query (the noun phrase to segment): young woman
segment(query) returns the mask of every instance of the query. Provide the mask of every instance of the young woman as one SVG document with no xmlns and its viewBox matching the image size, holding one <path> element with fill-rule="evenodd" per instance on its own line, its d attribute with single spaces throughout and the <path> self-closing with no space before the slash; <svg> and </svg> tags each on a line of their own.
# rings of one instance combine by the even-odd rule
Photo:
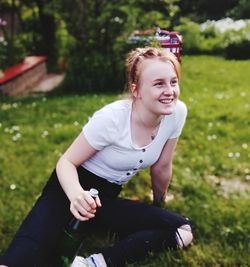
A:
<svg viewBox="0 0 250 267">
<path fill-rule="evenodd" d="M 114 232 L 119 239 L 114 245 L 101 250 L 85 259 L 79 256 L 75 257 L 72 267 L 80 266 L 103 267 L 111 266 L 118 267 L 144 259 L 149 252 L 186 247 L 191 243 L 193 237 L 189 220 L 182 216 L 168 211 L 159 207 L 165 198 L 172 174 L 172 161 L 178 138 L 184 125 L 187 112 L 185 104 L 178 99 L 179 95 L 180 66 L 175 56 L 160 49 L 149 47 L 136 49 L 128 54 L 127 63 L 128 87 L 131 93 L 131 99 L 115 101 L 94 113 L 79 135 L 59 160 L 56 167 L 36 204 L 23 223 L 3 258 L 1 263 L 9 267 L 24 266 L 53 266 L 53 256 L 62 230 L 67 223 L 74 217 L 84 222 L 89 227 L 83 227 L 87 232 L 100 228 L 106 229 Z M 153 199 L 153 204 L 148 204 L 118 197 L 123 185 L 129 181 L 137 172 L 149 166 L 152 183 Z M 93 199 L 90 195 L 88 190 L 93 187 L 99 191 L 99 197 Z"/>
</svg>

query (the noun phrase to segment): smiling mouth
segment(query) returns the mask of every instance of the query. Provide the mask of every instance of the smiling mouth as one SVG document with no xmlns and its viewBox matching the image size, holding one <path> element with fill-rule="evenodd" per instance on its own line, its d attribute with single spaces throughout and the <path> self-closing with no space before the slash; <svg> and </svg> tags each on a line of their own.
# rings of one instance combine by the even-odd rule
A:
<svg viewBox="0 0 250 267">
<path fill-rule="evenodd" d="M 174 100 L 174 98 L 167 98 L 159 100 L 160 103 L 165 104 L 171 104 Z"/>
</svg>

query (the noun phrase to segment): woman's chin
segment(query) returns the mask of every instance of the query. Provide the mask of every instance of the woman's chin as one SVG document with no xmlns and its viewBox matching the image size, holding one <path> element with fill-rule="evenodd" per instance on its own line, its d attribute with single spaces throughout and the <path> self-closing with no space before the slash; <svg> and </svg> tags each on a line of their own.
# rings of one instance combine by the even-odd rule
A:
<svg viewBox="0 0 250 267">
<path fill-rule="evenodd" d="M 175 103 L 174 105 L 168 106 L 170 107 L 165 107 L 162 111 L 162 115 L 170 115 L 174 113 L 176 109 Z"/>
</svg>

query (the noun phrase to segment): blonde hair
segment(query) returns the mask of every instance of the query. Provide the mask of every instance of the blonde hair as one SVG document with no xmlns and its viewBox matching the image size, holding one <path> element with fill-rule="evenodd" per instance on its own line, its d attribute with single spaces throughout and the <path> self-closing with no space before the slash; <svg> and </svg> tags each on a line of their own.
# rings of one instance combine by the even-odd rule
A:
<svg viewBox="0 0 250 267">
<path fill-rule="evenodd" d="M 139 69 L 139 65 L 146 59 L 158 59 L 165 62 L 171 62 L 175 70 L 178 80 L 180 80 L 180 64 L 177 58 L 174 54 L 170 52 L 166 52 L 165 50 L 161 48 L 150 47 L 146 47 L 144 48 L 137 48 L 129 53 L 127 57 L 126 63 L 127 73 L 127 88 L 130 92 L 131 87 L 132 89 L 132 84 L 138 85 L 139 78 L 140 74 L 138 70 Z"/>
</svg>

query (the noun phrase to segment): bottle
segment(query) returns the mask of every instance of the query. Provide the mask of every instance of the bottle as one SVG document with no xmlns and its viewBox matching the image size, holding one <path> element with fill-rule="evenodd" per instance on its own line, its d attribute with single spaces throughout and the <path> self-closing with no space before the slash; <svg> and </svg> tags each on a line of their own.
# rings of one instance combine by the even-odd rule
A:
<svg viewBox="0 0 250 267">
<path fill-rule="evenodd" d="M 62 234 L 62 237 L 59 244 L 59 250 L 60 266 L 67 267 L 69 267 L 73 261 L 79 250 L 81 246 L 82 240 L 79 231 L 81 223 L 81 221 L 75 218 L 73 218 L 64 230 Z M 98 190 L 91 188 L 89 192 L 92 197 L 95 198 L 98 196 Z"/>
</svg>

